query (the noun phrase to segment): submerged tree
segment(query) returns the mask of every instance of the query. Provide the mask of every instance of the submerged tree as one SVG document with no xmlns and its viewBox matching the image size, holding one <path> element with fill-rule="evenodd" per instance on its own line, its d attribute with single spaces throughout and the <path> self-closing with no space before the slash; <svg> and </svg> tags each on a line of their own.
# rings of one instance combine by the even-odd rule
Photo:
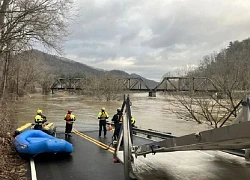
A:
<svg viewBox="0 0 250 180">
<path fill-rule="evenodd" d="M 231 102 L 224 99 L 219 99 L 214 95 L 205 95 L 204 94 L 178 92 L 176 93 L 171 93 L 170 97 L 174 97 L 174 100 L 168 102 L 173 106 L 169 109 L 173 112 L 179 117 L 186 120 L 194 120 L 200 124 L 203 123 L 207 124 L 213 128 L 217 128 L 221 126 L 226 120 L 234 118 L 233 113 L 235 116 L 239 110 L 240 109 L 237 103 L 239 103 L 239 100 L 234 100 L 236 105 L 234 109 L 231 109 Z"/>
<path fill-rule="evenodd" d="M 83 86 L 84 87 L 83 94 L 85 94 L 90 95 L 95 97 L 99 100 L 104 100 L 108 101 L 120 99 L 122 98 L 122 92 L 124 91 L 119 81 L 116 76 L 113 76 L 108 73 L 102 77 L 98 77 L 88 76 L 86 77 L 85 82 Z"/>
</svg>

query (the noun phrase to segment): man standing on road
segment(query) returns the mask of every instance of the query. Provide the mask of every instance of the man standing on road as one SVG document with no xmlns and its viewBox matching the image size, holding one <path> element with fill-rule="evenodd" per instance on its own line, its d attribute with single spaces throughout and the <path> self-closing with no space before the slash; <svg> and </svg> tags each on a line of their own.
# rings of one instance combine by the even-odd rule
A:
<svg viewBox="0 0 250 180">
<path fill-rule="evenodd" d="M 107 130 L 106 127 L 106 119 L 110 118 L 109 117 L 108 113 L 106 112 L 104 107 L 102 107 L 100 112 L 98 113 L 99 125 L 99 137 L 101 137 L 102 128 L 103 126 L 104 133 L 104 137 L 106 137 Z"/>
<path fill-rule="evenodd" d="M 74 121 L 76 120 L 75 116 L 72 114 L 72 110 L 70 109 L 68 109 L 68 113 L 65 115 L 64 119 L 66 122 L 65 131 L 65 135 L 67 136 L 71 136 L 71 133 Z"/>
<path fill-rule="evenodd" d="M 111 121 L 115 122 L 114 123 L 115 129 L 113 136 L 114 140 L 117 140 L 119 135 L 120 129 L 123 121 L 123 117 L 122 112 L 120 108 L 119 109 L 118 107 L 117 112 L 113 117 Z"/>
</svg>

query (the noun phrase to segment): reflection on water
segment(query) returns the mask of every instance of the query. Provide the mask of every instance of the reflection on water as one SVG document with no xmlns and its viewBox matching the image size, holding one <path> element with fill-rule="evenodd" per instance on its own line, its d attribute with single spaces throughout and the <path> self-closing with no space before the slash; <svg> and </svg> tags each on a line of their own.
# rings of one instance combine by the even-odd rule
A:
<svg viewBox="0 0 250 180">
<path fill-rule="evenodd" d="M 55 94 L 46 96 L 36 95 L 24 99 L 18 103 L 16 125 L 19 126 L 27 122 L 32 122 L 36 113 L 36 109 L 38 108 L 42 109 L 48 120 L 54 122 L 58 126 L 64 126 L 64 116 L 68 108 L 72 109 L 77 119 L 74 127 L 82 128 L 86 130 L 90 129 L 93 130 L 98 129 L 98 124 L 97 115 L 103 105 L 109 114 L 111 119 L 117 108 L 122 106 L 122 102 L 120 101 L 107 102 L 103 101 L 96 101 L 92 100 L 92 98 L 84 96 L 70 95 L 61 93 Z M 199 125 L 195 122 L 187 122 L 187 121 L 178 119 L 175 114 L 168 110 L 167 111 L 169 104 L 164 96 L 157 94 L 157 97 L 155 98 L 148 97 L 148 93 L 134 93 L 129 95 L 132 102 L 132 113 L 136 120 L 136 124 L 139 128 L 159 130 L 160 131 L 173 133 L 175 135 L 183 135 L 207 129 L 208 127 L 205 125 Z"/>
</svg>

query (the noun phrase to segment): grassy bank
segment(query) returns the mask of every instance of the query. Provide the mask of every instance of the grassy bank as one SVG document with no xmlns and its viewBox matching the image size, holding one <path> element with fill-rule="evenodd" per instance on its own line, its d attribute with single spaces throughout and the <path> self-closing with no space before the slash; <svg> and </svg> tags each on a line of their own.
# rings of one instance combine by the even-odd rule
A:
<svg viewBox="0 0 250 180">
<path fill-rule="evenodd" d="M 0 168 L 0 179 L 3 180 L 26 180 L 26 173 L 28 165 L 27 161 L 21 159 L 16 152 L 12 144 L 13 136 L 12 138 L 13 131 L 11 118 L 11 114 L 14 113 L 14 108 L 13 104 L 9 103 L 8 104 L 4 104 L 0 105 L 0 112 L 1 110 L 0 117 Z"/>
</svg>

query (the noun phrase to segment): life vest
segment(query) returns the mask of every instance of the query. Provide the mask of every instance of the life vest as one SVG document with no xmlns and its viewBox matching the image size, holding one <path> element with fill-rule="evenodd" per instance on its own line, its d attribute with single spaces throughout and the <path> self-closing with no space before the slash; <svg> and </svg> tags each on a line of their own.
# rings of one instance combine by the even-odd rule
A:
<svg viewBox="0 0 250 180">
<path fill-rule="evenodd" d="M 66 118 L 65 116 L 66 121 L 69 121 L 71 118 L 71 114 L 66 114 Z"/>
<path fill-rule="evenodd" d="M 131 124 L 134 125 L 135 123 L 135 118 L 132 117 L 131 120 Z"/>
<path fill-rule="evenodd" d="M 105 112 L 103 112 L 101 116 L 101 119 L 106 119 L 107 116 Z"/>
<path fill-rule="evenodd" d="M 106 111 L 104 112 L 99 112 L 98 115 L 98 119 L 103 120 L 105 120 L 109 117 L 107 112 Z"/>
<path fill-rule="evenodd" d="M 65 117 L 66 123 L 69 124 L 73 124 L 73 121 L 75 121 L 75 116 L 72 114 L 66 114 Z"/>
<path fill-rule="evenodd" d="M 42 125 L 43 123 L 43 119 L 41 115 L 36 115 L 35 118 L 35 123 L 38 125 Z"/>
<path fill-rule="evenodd" d="M 123 123 L 123 116 L 122 115 L 118 115 L 118 123 L 121 124 Z"/>
</svg>

